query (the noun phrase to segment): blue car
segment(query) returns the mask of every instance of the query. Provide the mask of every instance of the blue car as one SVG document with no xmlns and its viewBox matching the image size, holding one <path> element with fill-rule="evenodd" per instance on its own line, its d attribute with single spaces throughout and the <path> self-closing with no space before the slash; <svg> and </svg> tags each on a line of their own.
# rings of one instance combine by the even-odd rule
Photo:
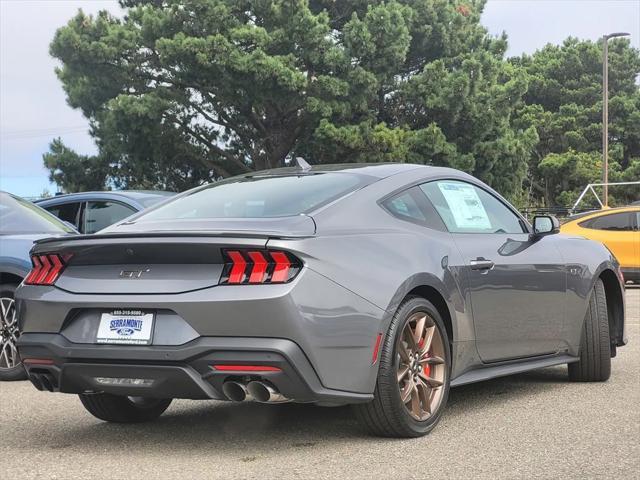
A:
<svg viewBox="0 0 640 480">
<path fill-rule="evenodd" d="M 32 268 L 29 252 L 35 240 L 49 237 L 71 235 L 78 233 L 72 227 L 46 211 L 30 202 L 0 190 L 0 380 L 17 380 L 27 378 L 17 353 L 16 342 L 19 334 L 15 315 L 14 294 L 15 290 Z"/>
<path fill-rule="evenodd" d="M 40 200 L 35 203 L 59 218 L 73 225 L 80 233 L 87 234 L 95 233 L 136 213 L 169 198 L 175 194 L 174 192 L 160 191 L 144 191 L 131 190 L 127 191 L 100 191 L 66 194 Z"/>
</svg>

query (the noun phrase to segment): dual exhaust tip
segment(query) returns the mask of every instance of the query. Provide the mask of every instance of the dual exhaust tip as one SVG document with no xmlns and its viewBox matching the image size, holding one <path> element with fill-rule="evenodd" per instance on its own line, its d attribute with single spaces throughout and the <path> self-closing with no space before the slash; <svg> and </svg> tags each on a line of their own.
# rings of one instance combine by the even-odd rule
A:
<svg viewBox="0 0 640 480">
<path fill-rule="evenodd" d="M 29 379 L 36 388 L 41 391 L 47 391 L 52 392 L 57 391 L 58 387 L 57 380 L 51 373 L 46 373 L 34 372 L 29 374 Z"/>
<path fill-rule="evenodd" d="M 246 384 L 235 381 L 228 381 L 223 384 L 222 389 L 226 397 L 233 401 L 239 402 L 253 400 L 262 403 L 283 403 L 291 400 L 280 393 L 272 386 L 260 381 L 252 381 Z"/>
</svg>

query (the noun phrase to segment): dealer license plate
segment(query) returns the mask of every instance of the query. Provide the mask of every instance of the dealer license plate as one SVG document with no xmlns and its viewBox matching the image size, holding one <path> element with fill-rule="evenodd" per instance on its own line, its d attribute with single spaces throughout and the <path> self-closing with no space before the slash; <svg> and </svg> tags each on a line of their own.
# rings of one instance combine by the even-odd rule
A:
<svg viewBox="0 0 640 480">
<path fill-rule="evenodd" d="M 147 345 L 151 343 L 153 328 L 154 314 L 137 310 L 116 310 L 109 313 L 102 313 L 96 339 L 96 343 L 110 344 L 120 344 Z"/>
</svg>

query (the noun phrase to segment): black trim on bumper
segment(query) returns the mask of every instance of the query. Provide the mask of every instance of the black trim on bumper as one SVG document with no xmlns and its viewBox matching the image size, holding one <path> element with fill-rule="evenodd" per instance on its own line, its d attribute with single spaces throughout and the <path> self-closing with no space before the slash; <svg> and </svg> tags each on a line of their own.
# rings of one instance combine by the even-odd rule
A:
<svg viewBox="0 0 640 480">
<path fill-rule="evenodd" d="M 626 268 L 621 268 L 622 273 L 625 280 L 626 281 L 631 281 L 635 283 L 640 283 L 640 268 L 637 268 L 630 267 Z"/>
<path fill-rule="evenodd" d="M 316 373 L 306 356 L 296 343 L 284 339 L 237 337 L 201 337 L 181 346 L 151 346 L 79 344 L 70 342 L 60 334 L 26 333 L 18 338 L 18 349 L 22 359 L 53 359 L 53 365 L 25 364 L 28 373 L 38 375 L 47 374 L 53 378 L 54 391 L 70 393 L 96 392 L 100 391 L 122 395 L 161 398 L 226 399 L 222 392 L 222 383 L 230 378 L 236 379 L 248 376 L 213 369 L 212 364 L 237 364 L 268 365 L 278 367 L 281 371 L 261 372 L 249 377 L 267 379 L 286 397 L 301 402 L 354 403 L 369 402 L 373 395 L 328 389 L 322 386 Z M 106 385 L 97 382 L 96 377 L 147 379 L 151 385 Z"/>
</svg>

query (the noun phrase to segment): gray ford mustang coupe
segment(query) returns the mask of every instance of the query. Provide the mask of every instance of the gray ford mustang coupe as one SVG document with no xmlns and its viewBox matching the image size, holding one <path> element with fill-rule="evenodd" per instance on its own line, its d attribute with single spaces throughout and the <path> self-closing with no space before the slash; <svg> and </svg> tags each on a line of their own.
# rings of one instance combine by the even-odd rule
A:
<svg viewBox="0 0 640 480">
<path fill-rule="evenodd" d="M 33 269 L 17 292 L 17 312 L 21 333 L 17 346 L 32 383 L 39 389 L 78 394 L 85 408 L 99 419 L 115 422 L 146 421 L 160 416 L 174 398 L 270 402 L 309 402 L 321 405 L 353 404 L 357 416 L 375 435 L 418 437 L 430 431 L 442 416 L 450 387 L 552 365 L 568 364 L 569 378 L 576 381 L 607 381 L 616 348 L 625 344 L 623 289 L 618 262 L 602 244 L 558 234 L 558 220 L 549 216 L 535 217 L 532 226 L 496 192 L 469 175 L 451 169 L 404 164 L 350 165 L 312 167 L 303 166 L 259 172 L 196 188 L 91 236 L 40 240 L 31 251 Z"/>
</svg>

